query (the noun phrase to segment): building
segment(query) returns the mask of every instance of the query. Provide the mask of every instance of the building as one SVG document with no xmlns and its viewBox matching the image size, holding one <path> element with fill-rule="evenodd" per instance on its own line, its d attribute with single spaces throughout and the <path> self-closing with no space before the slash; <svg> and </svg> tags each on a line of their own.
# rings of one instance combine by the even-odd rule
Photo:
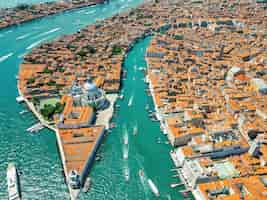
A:
<svg viewBox="0 0 267 200">
<path fill-rule="evenodd" d="M 70 90 L 70 95 L 73 97 L 74 101 L 74 105 L 88 106 L 88 105 L 98 110 L 102 110 L 108 107 L 109 105 L 109 103 L 105 96 L 105 91 L 97 87 L 92 81 L 89 77 L 84 83 L 82 87 L 79 85 L 77 81 L 74 81 L 74 82 Z"/>
</svg>

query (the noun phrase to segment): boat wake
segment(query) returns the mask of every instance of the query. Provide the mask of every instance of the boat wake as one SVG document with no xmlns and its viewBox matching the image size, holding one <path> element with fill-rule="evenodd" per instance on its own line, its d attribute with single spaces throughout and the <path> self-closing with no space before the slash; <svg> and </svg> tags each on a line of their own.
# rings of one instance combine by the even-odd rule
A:
<svg viewBox="0 0 267 200">
<path fill-rule="evenodd" d="M 128 158 L 129 150 L 128 146 L 123 146 L 123 159 L 127 160 Z"/>
<path fill-rule="evenodd" d="M 91 11 L 85 12 L 86 15 L 95 13 L 96 11 L 97 10 L 93 10 Z"/>
<path fill-rule="evenodd" d="M 33 34 L 34 33 L 29 33 L 22 35 L 16 38 L 16 40 L 21 40 L 26 38 Z"/>
<path fill-rule="evenodd" d="M 35 37 L 37 38 L 48 35 L 50 34 L 58 31 L 62 29 L 59 27 L 52 29 L 46 32 L 40 34 Z"/>
<path fill-rule="evenodd" d="M 29 50 L 37 46 L 43 42 L 44 41 L 48 39 L 50 37 L 45 37 L 47 38 L 44 38 L 40 40 L 33 43 L 26 48 L 28 50 Z"/>
<path fill-rule="evenodd" d="M 10 53 L 1 57 L 0 58 L 0 63 L 4 61 L 13 55 L 13 53 Z"/>
<path fill-rule="evenodd" d="M 143 189 L 145 193 L 146 198 L 147 197 L 149 193 L 149 190 L 147 189 L 149 189 L 146 183 L 147 183 L 147 178 L 144 172 L 145 171 L 141 169 L 140 171 L 139 169 L 139 175 L 140 181 L 142 185 Z"/>
<path fill-rule="evenodd" d="M 127 145 L 128 145 L 129 140 L 128 135 L 128 133 L 127 128 L 124 133 L 124 139 L 123 137 L 124 141 L 124 144 Z"/>
<path fill-rule="evenodd" d="M 24 57 L 25 55 L 25 53 L 18 55 L 19 60 L 20 59 Z"/>
</svg>

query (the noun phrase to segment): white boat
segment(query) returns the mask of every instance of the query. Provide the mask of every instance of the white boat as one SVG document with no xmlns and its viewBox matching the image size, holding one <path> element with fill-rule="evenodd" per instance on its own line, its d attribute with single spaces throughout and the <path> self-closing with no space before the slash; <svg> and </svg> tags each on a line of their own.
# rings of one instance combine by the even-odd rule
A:
<svg viewBox="0 0 267 200">
<path fill-rule="evenodd" d="M 23 110 L 18 113 L 22 115 L 28 112 L 27 110 Z"/>
<path fill-rule="evenodd" d="M 148 179 L 148 184 L 151 190 L 156 197 L 159 197 L 160 195 L 158 188 L 156 186 L 151 179 Z"/>
<path fill-rule="evenodd" d="M 124 144 L 127 145 L 128 145 L 129 141 L 128 137 L 128 133 L 126 132 L 124 136 Z"/>
<path fill-rule="evenodd" d="M 121 99 L 125 98 L 124 97 L 124 95 L 122 94 L 118 97 Z"/>
<path fill-rule="evenodd" d="M 129 107 L 132 106 L 133 100 L 133 94 L 129 100 L 128 105 Z"/>
<path fill-rule="evenodd" d="M 133 135 L 137 135 L 138 131 L 138 127 L 136 123 L 133 129 Z"/>
<path fill-rule="evenodd" d="M 89 177 L 88 176 L 85 182 L 82 190 L 84 193 L 88 192 L 89 188 L 90 190 L 91 182 L 91 178 Z"/>
<path fill-rule="evenodd" d="M 22 96 L 18 96 L 16 99 L 17 102 L 20 103 L 24 101 L 24 98 Z"/>
<path fill-rule="evenodd" d="M 8 164 L 7 173 L 7 178 L 8 192 L 9 200 L 19 200 L 21 199 L 20 196 L 19 184 L 17 171 L 14 163 L 10 163 Z"/>
<path fill-rule="evenodd" d="M 129 168 L 128 167 L 124 169 L 124 176 L 126 181 L 129 181 L 130 177 Z"/>
</svg>

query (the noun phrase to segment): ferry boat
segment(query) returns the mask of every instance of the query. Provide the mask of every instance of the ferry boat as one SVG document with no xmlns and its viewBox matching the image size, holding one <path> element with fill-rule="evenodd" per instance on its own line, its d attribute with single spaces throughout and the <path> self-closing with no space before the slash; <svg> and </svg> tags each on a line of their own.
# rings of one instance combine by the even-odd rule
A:
<svg viewBox="0 0 267 200">
<path fill-rule="evenodd" d="M 19 200 L 21 199 L 19 185 L 18 174 L 14 163 L 10 163 L 8 164 L 7 173 L 7 178 L 8 192 L 9 200 Z"/>
<path fill-rule="evenodd" d="M 148 184 L 151 190 L 156 197 L 159 197 L 160 195 L 158 188 L 156 186 L 151 179 L 148 179 Z"/>
</svg>

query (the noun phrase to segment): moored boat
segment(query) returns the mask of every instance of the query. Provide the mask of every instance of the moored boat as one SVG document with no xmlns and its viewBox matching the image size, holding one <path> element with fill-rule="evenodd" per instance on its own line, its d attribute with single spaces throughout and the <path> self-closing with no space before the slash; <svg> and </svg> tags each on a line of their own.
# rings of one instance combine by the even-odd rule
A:
<svg viewBox="0 0 267 200">
<path fill-rule="evenodd" d="M 88 192 L 91 186 L 91 179 L 92 178 L 88 177 L 87 178 L 82 189 L 82 190 L 84 193 Z"/>
<path fill-rule="evenodd" d="M 8 192 L 9 200 L 19 200 L 21 199 L 20 192 L 18 176 L 18 174 L 14 163 L 10 163 L 8 164 L 7 173 L 7 180 Z"/>
</svg>

